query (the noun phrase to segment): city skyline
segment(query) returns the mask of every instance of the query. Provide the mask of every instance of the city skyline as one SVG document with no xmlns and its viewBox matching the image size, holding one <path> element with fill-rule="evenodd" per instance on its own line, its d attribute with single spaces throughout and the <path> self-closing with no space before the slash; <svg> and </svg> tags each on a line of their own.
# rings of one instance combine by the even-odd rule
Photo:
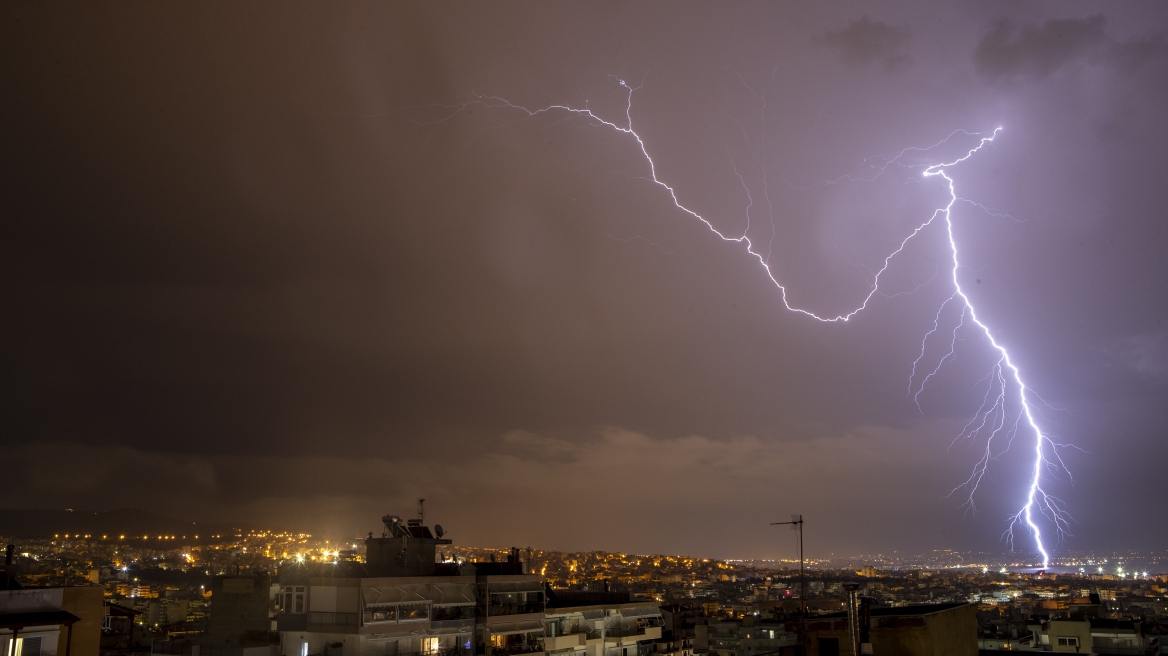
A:
<svg viewBox="0 0 1168 656">
<path fill-rule="evenodd" d="M 423 519 L 385 515 L 380 532 L 370 531 L 365 535 L 314 535 L 293 527 L 209 525 L 140 511 L 88 512 L 69 509 L 62 511 L 0 511 L 0 523 L 6 527 L 0 543 L 12 545 L 14 553 L 26 557 L 45 553 L 106 556 L 123 553 L 134 553 L 133 562 L 113 563 L 120 568 L 150 569 L 168 563 L 197 571 L 208 554 L 233 555 L 238 561 L 218 557 L 203 565 L 228 571 L 239 565 L 253 571 L 276 570 L 291 563 L 325 563 L 365 559 L 366 540 L 388 535 L 387 524 L 421 523 Z M 1048 568 L 1010 551 L 983 552 L 955 549 L 935 549 L 924 552 L 852 553 L 806 553 L 802 568 L 824 572 L 861 568 L 884 570 L 979 571 L 983 573 L 1078 576 L 1101 581 L 1168 577 L 1168 549 L 1147 550 L 1083 551 L 1062 553 Z M 674 552 L 628 553 L 606 549 L 579 550 L 532 545 L 491 545 L 450 543 L 434 554 L 436 562 L 491 562 L 518 554 L 524 560 L 548 564 L 540 574 L 559 579 L 576 570 L 571 560 L 578 557 L 610 561 L 625 569 L 616 576 L 628 576 L 631 571 L 676 566 L 719 569 L 741 567 L 753 570 L 800 572 L 799 558 L 711 558 L 707 554 Z M 604 572 L 593 572 L 587 578 L 603 578 Z"/>
<path fill-rule="evenodd" d="M 963 285 L 1038 399 L 1044 429 L 1069 446 L 1043 475 L 1073 520 L 1059 552 L 1154 547 L 1168 542 L 1168 530 L 1151 521 L 1162 477 L 1168 338 L 1161 298 L 1168 279 L 1163 201 L 1168 15 L 1151 2 L 1104 8 L 1077 2 L 907 8 L 895 3 L 814 6 L 617 4 L 472 6 L 434 5 L 322 7 L 268 13 L 231 8 L 130 6 L 122 16 L 37 6 L 5 8 L 5 53 L 13 85 L 7 183 L 19 222 L 7 244 L 9 427 L 2 444 L 21 470 L 0 484 L 7 507 L 143 508 L 198 520 L 300 525 L 316 533 L 359 533 L 369 517 L 413 507 L 417 498 L 465 545 L 500 542 L 734 558 L 792 558 L 791 533 L 768 524 L 804 514 L 808 553 L 997 549 L 1034 465 L 1021 444 L 995 446 L 971 509 L 959 488 L 983 456 L 984 443 L 961 437 L 983 401 L 993 356 L 975 331 L 948 332 L 921 347 L 951 289 L 935 229 L 909 242 L 862 314 L 827 326 L 783 306 L 834 317 L 861 304 L 884 258 L 947 197 L 921 174 L 1001 127 L 994 142 L 952 171 Z M 927 371 L 945 361 L 926 387 L 912 369 L 920 354 Z M 723 237 L 752 239 L 758 262 Z"/>
</svg>

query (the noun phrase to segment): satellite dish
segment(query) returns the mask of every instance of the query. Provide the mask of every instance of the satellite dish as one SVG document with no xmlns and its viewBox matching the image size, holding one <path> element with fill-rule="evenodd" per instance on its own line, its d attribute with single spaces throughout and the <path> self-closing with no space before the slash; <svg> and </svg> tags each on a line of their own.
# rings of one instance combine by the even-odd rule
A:
<svg viewBox="0 0 1168 656">
<path fill-rule="evenodd" d="M 438 538 L 442 538 L 445 532 L 443 528 L 440 524 L 435 524 L 434 531 Z"/>
</svg>

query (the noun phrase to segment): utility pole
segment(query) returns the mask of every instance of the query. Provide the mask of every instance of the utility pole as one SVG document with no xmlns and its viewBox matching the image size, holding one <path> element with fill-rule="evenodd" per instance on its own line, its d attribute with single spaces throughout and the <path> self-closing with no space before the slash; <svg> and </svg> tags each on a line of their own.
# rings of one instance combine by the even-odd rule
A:
<svg viewBox="0 0 1168 656">
<path fill-rule="evenodd" d="M 791 514 L 791 521 L 770 523 L 773 525 L 790 525 L 792 530 L 798 531 L 799 543 L 800 581 L 800 630 L 801 640 L 805 639 L 805 592 L 804 569 L 803 544 L 803 519 L 801 514 Z"/>
</svg>

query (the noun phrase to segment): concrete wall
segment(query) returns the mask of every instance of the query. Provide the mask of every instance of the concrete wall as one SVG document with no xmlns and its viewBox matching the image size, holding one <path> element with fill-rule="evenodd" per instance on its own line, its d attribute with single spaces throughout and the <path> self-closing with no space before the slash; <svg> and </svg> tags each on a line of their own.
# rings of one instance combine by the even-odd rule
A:
<svg viewBox="0 0 1168 656">
<path fill-rule="evenodd" d="M 99 653 L 102 621 L 104 611 L 103 606 L 104 593 L 102 587 L 71 587 L 63 589 L 62 610 L 72 613 L 82 619 L 73 625 L 71 637 L 65 638 L 66 631 L 62 630 L 62 641 L 69 639 L 69 656 L 95 656 Z M 63 642 L 58 649 L 59 656 L 66 656 Z"/>
<path fill-rule="evenodd" d="M 217 645 L 239 646 L 244 635 L 259 635 L 271 629 L 270 612 L 271 578 L 266 575 L 248 576 L 222 576 L 213 578 L 209 634 L 210 642 Z"/>
<path fill-rule="evenodd" d="M 1048 623 L 1047 630 L 1051 651 L 1069 653 L 1087 653 L 1092 651 L 1092 639 L 1089 621 L 1083 620 L 1076 621 L 1064 620 L 1052 620 Z M 1072 637 L 1078 639 L 1078 647 L 1069 645 L 1059 646 L 1059 637 Z"/>
</svg>

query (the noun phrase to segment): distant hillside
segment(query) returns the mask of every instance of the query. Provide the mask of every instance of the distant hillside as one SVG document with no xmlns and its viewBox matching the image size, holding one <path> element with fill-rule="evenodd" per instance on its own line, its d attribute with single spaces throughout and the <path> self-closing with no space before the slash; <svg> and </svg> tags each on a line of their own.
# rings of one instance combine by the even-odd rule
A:
<svg viewBox="0 0 1168 656">
<path fill-rule="evenodd" d="M 201 542 L 212 535 L 234 535 L 239 528 L 223 523 L 199 523 L 187 521 L 144 510 L 123 509 L 108 511 L 89 511 L 57 509 L 0 509 L 0 535 L 11 538 L 44 539 L 60 534 L 71 534 L 90 535 L 98 539 L 101 535 L 134 537 L 166 535 L 186 536 L 190 539 L 199 534 Z"/>
</svg>

